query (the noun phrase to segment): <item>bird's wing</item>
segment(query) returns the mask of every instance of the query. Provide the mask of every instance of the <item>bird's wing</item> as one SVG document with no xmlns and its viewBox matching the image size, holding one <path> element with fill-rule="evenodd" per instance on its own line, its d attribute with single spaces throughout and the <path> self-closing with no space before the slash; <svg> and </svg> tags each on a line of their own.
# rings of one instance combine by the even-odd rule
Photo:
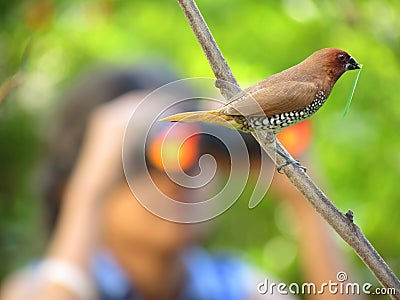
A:
<svg viewBox="0 0 400 300">
<path fill-rule="evenodd" d="M 311 82 L 286 81 L 285 83 L 280 82 L 262 83 L 262 82 L 247 89 L 232 98 L 228 104 L 221 108 L 220 113 L 228 115 L 264 115 L 272 115 L 297 110 L 304 108 L 313 101 L 318 90 L 317 85 Z"/>
</svg>

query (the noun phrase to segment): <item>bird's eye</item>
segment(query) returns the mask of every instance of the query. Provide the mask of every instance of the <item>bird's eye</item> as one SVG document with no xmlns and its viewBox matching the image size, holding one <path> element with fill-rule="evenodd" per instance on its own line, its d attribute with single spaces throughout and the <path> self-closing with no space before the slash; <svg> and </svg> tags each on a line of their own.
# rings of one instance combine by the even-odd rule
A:
<svg viewBox="0 0 400 300">
<path fill-rule="evenodd" d="M 340 61 L 344 62 L 345 60 L 345 55 L 343 53 L 339 53 L 337 56 Z"/>
</svg>

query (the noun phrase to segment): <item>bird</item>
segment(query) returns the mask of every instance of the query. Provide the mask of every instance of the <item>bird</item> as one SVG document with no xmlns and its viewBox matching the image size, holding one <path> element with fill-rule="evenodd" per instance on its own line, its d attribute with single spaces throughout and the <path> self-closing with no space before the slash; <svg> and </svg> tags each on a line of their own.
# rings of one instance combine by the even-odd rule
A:
<svg viewBox="0 0 400 300">
<path fill-rule="evenodd" d="M 269 130 L 276 134 L 285 128 L 305 120 L 321 108 L 329 96 L 335 84 L 342 74 L 350 70 L 360 69 L 361 65 L 349 54 L 345 51 L 337 48 L 324 48 L 314 52 L 301 62 L 287 69 L 272 75 L 234 95 L 226 104 L 216 110 L 186 112 L 180 113 L 162 119 L 162 121 L 183 122 L 203 122 L 221 125 L 245 132 L 251 132 Z M 290 159 L 282 153 L 277 152 L 286 158 L 288 164 L 295 164 L 301 167 L 296 160 Z"/>
</svg>

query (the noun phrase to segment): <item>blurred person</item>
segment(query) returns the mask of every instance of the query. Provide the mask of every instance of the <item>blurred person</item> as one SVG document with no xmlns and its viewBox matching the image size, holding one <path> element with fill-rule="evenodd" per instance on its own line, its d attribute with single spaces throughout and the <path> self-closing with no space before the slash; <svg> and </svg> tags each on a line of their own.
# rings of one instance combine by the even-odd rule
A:
<svg viewBox="0 0 400 300">
<path fill-rule="evenodd" d="M 47 206 L 51 208 L 50 226 L 55 226 L 46 254 L 42 260 L 19 272 L 4 285 L 1 299 L 81 299 L 89 298 L 110 299 L 241 299 L 252 298 L 251 292 L 256 295 L 256 289 L 250 290 L 248 267 L 238 259 L 226 257 L 213 257 L 197 246 L 208 230 L 209 223 L 183 224 L 167 221 L 152 214 L 136 200 L 123 176 L 121 161 L 121 150 L 124 131 L 136 105 L 151 90 L 177 78 L 160 66 L 152 68 L 137 68 L 134 72 L 119 70 L 94 71 L 78 80 L 79 84 L 64 100 L 65 104 L 57 121 L 60 125 L 56 128 L 49 156 L 49 167 L 47 171 L 45 193 Z M 149 170 L 154 181 L 164 192 L 184 201 L 185 195 L 174 185 L 169 182 L 161 170 L 148 160 Z M 146 181 L 145 170 L 136 170 L 135 180 L 145 188 L 154 183 Z M 149 187 L 148 198 L 157 197 Z M 196 157 L 192 157 L 192 163 L 196 162 Z"/>
<path fill-rule="evenodd" d="M 46 179 L 45 197 L 50 211 L 50 227 L 54 227 L 46 254 L 41 260 L 18 272 L 6 282 L 0 294 L 1 300 L 24 299 L 179 299 L 293 299 L 289 296 L 271 295 L 260 295 L 257 291 L 258 278 L 254 270 L 237 258 L 229 256 L 213 256 L 198 246 L 210 229 L 210 222 L 183 224 L 168 221 L 156 216 L 143 207 L 132 193 L 123 175 L 121 160 L 121 149 L 124 132 L 134 107 L 151 90 L 177 78 L 158 65 L 154 68 L 138 68 L 135 72 L 118 70 L 97 71 L 79 79 L 79 84 L 66 98 L 50 153 L 48 175 Z M 152 179 L 163 192 L 183 202 L 190 196 L 168 180 L 152 158 L 149 152 L 146 159 Z M 196 161 L 203 151 L 212 152 L 222 160 L 222 165 L 227 164 L 224 152 L 207 140 L 195 141 L 193 146 L 200 150 L 191 159 L 185 171 L 196 173 Z M 315 279 L 327 270 L 335 272 L 336 263 L 330 264 L 330 255 L 322 251 L 320 264 L 305 263 L 306 274 L 315 274 Z M 330 240 L 329 235 L 308 233 L 308 239 L 299 238 L 299 243 L 310 243 L 315 248 L 303 247 L 306 257 L 312 257 L 316 251 L 323 250 L 331 244 L 321 243 L 320 237 Z M 289 188 L 290 184 L 284 182 L 283 176 L 279 176 L 275 184 L 277 192 L 284 196 L 293 197 L 293 203 L 299 200 L 299 194 Z M 146 170 L 136 170 L 135 181 L 145 189 L 149 186 L 147 198 L 155 197 L 145 174 Z M 309 213 L 300 208 L 298 217 L 301 221 Z M 321 225 L 319 220 L 312 218 L 311 223 Z M 156 136 L 149 142 L 150 146 L 156 141 Z M 223 177 L 224 169 L 218 176 Z"/>
</svg>

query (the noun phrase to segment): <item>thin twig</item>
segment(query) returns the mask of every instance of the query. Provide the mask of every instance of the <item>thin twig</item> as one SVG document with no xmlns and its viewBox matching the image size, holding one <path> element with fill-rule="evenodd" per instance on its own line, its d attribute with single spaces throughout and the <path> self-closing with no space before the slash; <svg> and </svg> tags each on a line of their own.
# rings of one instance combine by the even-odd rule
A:
<svg viewBox="0 0 400 300">
<path fill-rule="evenodd" d="M 17 87 L 22 83 L 22 75 L 19 73 L 18 73 L 13 76 L 7 79 L 0 87 L 0 103 Z"/>
<path fill-rule="evenodd" d="M 342 214 L 307 174 L 299 168 L 289 165 L 283 169 L 283 172 L 296 187 L 314 207 L 320 214 L 334 229 L 354 250 L 366 265 L 373 273 L 385 289 L 386 288 L 396 289 L 395 295 L 389 295 L 393 299 L 400 299 L 400 282 L 397 277 L 363 234 L 358 226 L 354 224 L 352 219 L 353 214 Z M 194 1 L 195 0 L 177 0 L 182 9 L 205 54 L 214 73 L 217 79 L 217 85 L 220 89 L 222 94 L 227 100 L 237 93 L 241 90 L 235 78 Z M 273 153 L 271 143 L 260 142 L 268 139 L 268 133 L 258 133 L 256 137 L 260 144 L 267 153 Z M 286 149 L 277 140 L 276 147 L 283 153 L 289 155 Z M 279 164 L 286 162 L 279 154 L 276 158 L 276 163 Z M 225 85 L 220 83 L 224 81 L 228 81 L 234 85 Z"/>
<path fill-rule="evenodd" d="M 21 60 L 21 64 L 18 72 L 12 76 L 6 79 L 0 87 L 0 104 L 6 99 L 9 94 L 23 83 L 25 70 L 29 56 L 32 42 L 32 38 L 31 40 L 30 38 L 24 49 Z"/>
</svg>

